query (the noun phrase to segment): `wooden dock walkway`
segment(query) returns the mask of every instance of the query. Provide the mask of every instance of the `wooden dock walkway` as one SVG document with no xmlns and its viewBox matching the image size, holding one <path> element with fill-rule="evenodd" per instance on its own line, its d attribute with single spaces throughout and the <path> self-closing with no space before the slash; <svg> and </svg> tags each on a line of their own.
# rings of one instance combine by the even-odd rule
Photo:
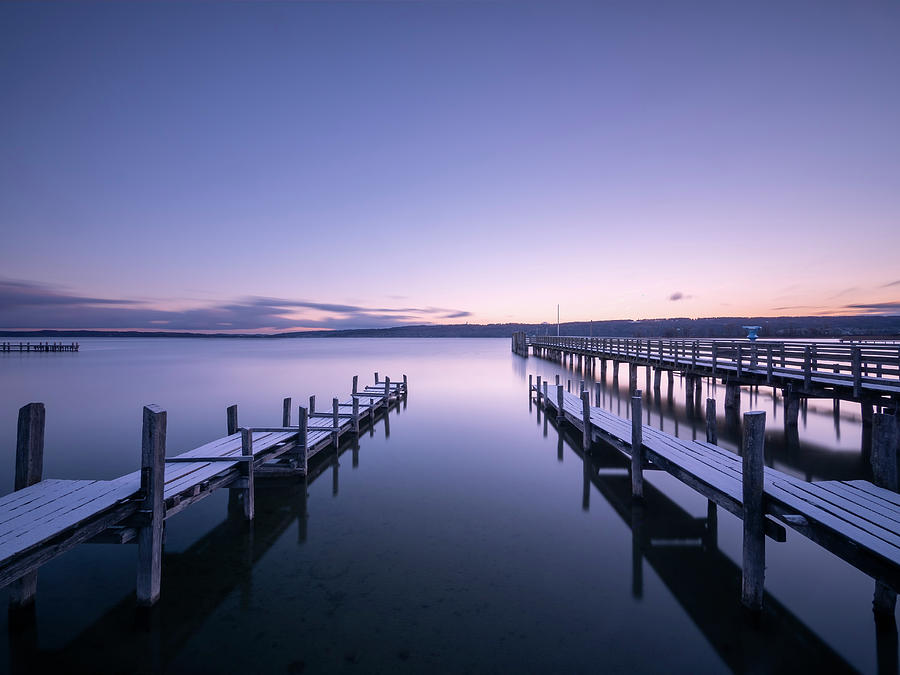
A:
<svg viewBox="0 0 900 675">
<path fill-rule="evenodd" d="M 149 606 L 159 599 L 163 522 L 220 488 L 229 488 L 239 501 L 246 519 L 254 518 L 256 484 L 258 479 L 306 475 L 310 458 L 328 447 L 338 448 L 345 433 L 355 436 L 408 394 L 407 377 L 396 383 L 375 376 L 375 384 L 360 388 L 355 376 L 351 393 L 343 400 L 334 397 L 329 412 L 316 412 L 315 397 L 310 397 L 309 407 L 298 406 L 297 425 L 291 425 L 291 398 L 283 399 L 281 427 L 239 427 L 236 405 L 226 409 L 227 436 L 174 456 L 166 456 L 166 412 L 157 406 L 144 407 L 141 470 L 110 481 L 42 479 L 44 420 L 44 404 L 31 402 L 19 411 L 15 491 L 0 499 L 0 588 L 12 583 L 11 610 L 16 611 L 34 606 L 37 568 L 82 542 L 122 543 L 138 541 L 137 599 L 139 604 Z"/>
<path fill-rule="evenodd" d="M 78 352 L 80 344 L 76 342 L 68 343 L 52 342 L 29 343 L 4 341 L 0 343 L 0 353 L 47 353 L 70 352 Z"/>
<path fill-rule="evenodd" d="M 721 507 L 743 519 L 744 541 L 742 602 L 753 610 L 761 609 L 765 563 L 764 536 L 784 542 L 786 525 L 876 579 L 876 610 L 893 615 L 896 593 L 900 588 L 900 494 L 864 481 L 806 482 L 763 465 L 764 412 L 744 413 L 742 457 L 726 451 L 711 442 L 689 441 L 672 436 L 642 423 L 640 390 L 633 395 L 630 421 L 590 405 L 590 393 L 585 391 L 579 396 L 565 392 L 561 385 L 549 386 L 538 377 L 536 386 L 530 377 L 529 394 L 545 411 L 581 430 L 585 448 L 600 439 L 630 458 L 633 499 L 642 500 L 644 469 L 664 470 Z M 876 418 L 877 443 L 873 445 L 873 468 L 877 481 L 897 490 L 898 418 L 880 413 Z M 708 441 L 715 441 L 715 428 L 708 430 Z M 596 384 L 598 401 L 601 384 Z"/>
<path fill-rule="evenodd" d="M 612 364 L 613 378 L 617 380 L 619 363 L 629 363 L 629 386 L 632 391 L 638 388 L 638 367 L 646 367 L 646 390 L 650 391 L 653 370 L 653 391 L 659 391 L 662 372 L 666 373 L 671 386 L 673 372 L 682 372 L 689 392 L 700 390 L 703 377 L 721 378 L 726 387 L 725 408 L 739 407 L 741 386 L 768 386 L 782 390 L 786 409 L 785 426 L 796 427 L 801 398 L 832 398 L 837 409 L 841 400 L 860 402 L 864 422 L 870 422 L 875 408 L 884 405 L 900 410 L 900 345 L 888 343 L 790 342 L 735 340 L 716 340 L 562 337 L 526 337 L 522 332 L 512 335 L 512 352 L 527 356 L 529 346 L 535 355 L 566 362 L 594 374 L 596 361 L 600 362 L 600 378 L 606 378 L 608 362 Z"/>
</svg>

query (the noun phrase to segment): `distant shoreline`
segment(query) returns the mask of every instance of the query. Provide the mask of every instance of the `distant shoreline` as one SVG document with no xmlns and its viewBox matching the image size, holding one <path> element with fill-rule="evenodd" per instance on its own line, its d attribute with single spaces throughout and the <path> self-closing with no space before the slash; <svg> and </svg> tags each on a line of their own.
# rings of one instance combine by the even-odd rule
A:
<svg viewBox="0 0 900 675">
<path fill-rule="evenodd" d="M 559 330 L 562 335 L 586 335 L 612 337 L 745 337 L 744 325 L 761 325 L 760 338 L 862 337 L 879 338 L 900 336 L 900 316 L 831 316 L 827 317 L 729 317 L 591 321 L 560 323 Z M 459 324 L 402 326 L 387 328 L 299 331 L 272 333 L 207 333 L 191 331 L 97 330 L 8 330 L 0 333 L 0 337 L 13 340 L 103 337 L 182 338 L 286 339 L 295 338 L 492 338 L 509 337 L 514 331 L 524 331 L 529 335 L 556 335 L 557 324 L 508 323 L 504 324 Z"/>
</svg>

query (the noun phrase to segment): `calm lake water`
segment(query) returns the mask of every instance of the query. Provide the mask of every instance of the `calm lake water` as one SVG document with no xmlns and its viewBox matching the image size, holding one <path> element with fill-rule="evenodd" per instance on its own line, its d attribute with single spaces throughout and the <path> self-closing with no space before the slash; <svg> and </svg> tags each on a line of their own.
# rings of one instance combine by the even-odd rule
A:
<svg viewBox="0 0 900 675">
<path fill-rule="evenodd" d="M 602 446 L 583 457 L 579 433 L 559 432 L 528 403 L 529 373 L 578 385 L 583 376 L 552 362 L 510 354 L 509 340 L 291 339 L 83 339 L 78 354 L 0 355 L 0 495 L 12 491 L 17 409 L 28 401 L 44 401 L 47 411 L 44 477 L 111 479 L 140 467 L 141 405 L 156 402 L 168 411 L 168 452 L 173 455 L 225 434 L 225 407 L 237 402 L 242 425 L 280 424 L 282 397 L 330 399 L 349 392 L 352 375 L 409 376 L 409 400 L 359 440 L 314 461 L 310 483 L 257 489 L 257 516 L 252 526 L 228 512 L 224 490 L 168 521 L 161 603 L 149 617 L 137 617 L 134 602 L 136 546 L 83 545 L 40 569 L 36 632 L 9 638 L 4 611 L 0 633 L 0 669 L 18 670 L 23 657 L 71 672 L 597 672 L 700 672 L 877 671 L 878 645 L 871 609 L 873 581 L 790 530 L 786 544 L 767 542 L 766 610 L 758 626 L 747 621 L 739 605 L 741 521 L 719 509 L 716 537 L 706 528 L 707 501 L 662 472 L 646 472 L 647 507 L 633 512 L 624 459 Z M 846 403 L 836 420 L 830 402 L 811 402 L 801 417 L 799 441 L 785 441 L 779 398 L 744 391 L 742 408 L 768 411 L 767 462 L 782 470 L 812 479 L 866 477 L 859 409 Z M 644 400 L 649 423 L 684 437 L 704 437 L 705 422 L 691 417 L 678 376 L 670 397 L 664 377 L 661 397 Z M 623 366 L 617 391 L 607 382 L 600 404 L 626 416 L 628 376 Z M 722 417 L 719 443 L 736 448 L 740 430 Z M 706 382 L 703 393 L 715 396 L 723 413 L 724 387 Z M 881 642 L 881 663 L 897 654 Z"/>
</svg>

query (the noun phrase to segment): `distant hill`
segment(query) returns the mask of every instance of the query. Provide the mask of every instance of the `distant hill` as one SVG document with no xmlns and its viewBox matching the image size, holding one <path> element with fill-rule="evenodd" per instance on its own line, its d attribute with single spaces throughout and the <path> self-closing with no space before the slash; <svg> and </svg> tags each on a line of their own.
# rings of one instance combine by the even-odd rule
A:
<svg viewBox="0 0 900 675">
<path fill-rule="evenodd" d="M 718 317 L 694 319 L 685 318 L 568 322 L 560 325 L 560 334 L 623 337 L 741 337 L 745 335 L 742 325 L 761 325 L 760 337 L 783 338 L 845 337 L 852 336 L 900 336 L 900 316 L 831 316 L 827 317 Z M 467 338 L 508 337 L 515 331 L 524 331 L 530 335 L 555 335 L 557 327 L 553 324 L 506 323 L 502 324 L 460 324 L 404 326 L 382 329 L 364 329 L 329 331 L 300 331 L 272 334 L 214 334 L 187 332 L 168 332 L 73 330 L 7 331 L 0 335 L 14 339 L 100 337 L 141 337 L 254 338 L 277 339 L 325 337 L 334 338 L 350 337 L 405 338 Z"/>
</svg>

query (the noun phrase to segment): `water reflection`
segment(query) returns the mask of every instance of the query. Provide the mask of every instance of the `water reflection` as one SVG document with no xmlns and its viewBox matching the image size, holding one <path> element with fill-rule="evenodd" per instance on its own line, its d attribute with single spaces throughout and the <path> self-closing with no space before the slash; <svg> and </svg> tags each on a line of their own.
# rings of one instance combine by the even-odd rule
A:
<svg viewBox="0 0 900 675">
<path fill-rule="evenodd" d="M 766 435 L 767 465 L 807 480 L 833 480 L 872 479 L 868 452 L 871 442 L 871 426 L 863 423 L 862 414 L 851 413 L 852 408 L 864 410 L 859 404 L 792 398 L 786 405 L 797 406 L 797 425 L 783 423 L 792 416 L 784 414 L 785 399 L 774 389 L 756 386 L 740 388 L 733 392 L 731 402 L 725 397 L 725 386 L 714 378 L 691 378 L 639 365 L 633 380 L 650 385 L 642 391 L 647 424 L 682 438 L 706 440 L 706 398 L 715 399 L 719 446 L 738 452 L 741 438 L 741 412 L 753 409 L 764 409 L 770 414 Z M 553 381 L 557 375 L 574 392 L 581 380 L 592 395 L 592 404 L 625 418 L 630 418 L 630 384 L 619 384 L 617 367 L 611 362 L 608 368 L 573 367 L 531 356 L 527 361 L 529 374 L 539 375 L 545 380 Z"/>
<path fill-rule="evenodd" d="M 740 602 L 741 569 L 719 549 L 717 507 L 709 501 L 706 518 L 695 518 L 652 484 L 644 481 L 644 503 L 637 503 L 632 499 L 630 477 L 623 457 L 611 448 L 597 444 L 588 453 L 580 449 L 581 439 L 565 424 L 559 432 L 560 446 L 579 458 L 583 465 L 582 508 L 589 511 L 592 489 L 599 493 L 632 532 L 631 592 L 635 599 L 644 599 L 644 562 L 650 566 L 726 664 L 734 673 L 811 672 L 857 672 L 850 664 L 769 593 L 765 594 L 763 614 L 758 617 L 748 616 Z M 882 672 L 890 672 L 890 660 L 896 661 L 896 632 L 886 631 L 885 639 L 879 642 Z"/>
</svg>

